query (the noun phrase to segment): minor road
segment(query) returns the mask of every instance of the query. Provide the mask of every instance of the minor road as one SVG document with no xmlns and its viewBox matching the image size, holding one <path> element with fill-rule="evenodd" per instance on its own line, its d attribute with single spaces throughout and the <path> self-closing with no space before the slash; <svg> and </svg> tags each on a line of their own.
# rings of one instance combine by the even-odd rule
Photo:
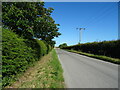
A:
<svg viewBox="0 0 120 90">
<path fill-rule="evenodd" d="M 62 65 L 64 72 L 64 76 L 67 89 L 68 88 L 118 88 L 118 65 L 103 61 L 96 59 L 81 55 L 65 51 L 60 49 L 56 49 L 58 56 Z"/>
</svg>

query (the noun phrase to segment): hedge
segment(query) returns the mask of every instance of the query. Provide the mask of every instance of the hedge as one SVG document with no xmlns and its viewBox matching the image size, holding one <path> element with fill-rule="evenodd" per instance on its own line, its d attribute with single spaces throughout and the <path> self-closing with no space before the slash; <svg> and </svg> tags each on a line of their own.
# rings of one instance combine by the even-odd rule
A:
<svg viewBox="0 0 120 90">
<path fill-rule="evenodd" d="M 52 49 L 51 45 L 47 44 L 48 43 L 44 41 L 45 45 L 46 43 L 47 49 L 47 53 L 49 53 Z"/>
<path fill-rule="evenodd" d="M 2 86 L 4 87 L 11 84 L 15 79 L 16 81 L 16 76 L 22 72 L 23 72 L 36 61 L 40 59 L 39 58 L 43 56 L 48 53 L 47 50 L 48 49 L 46 43 L 45 45 L 44 41 L 38 40 L 29 40 L 21 38 L 13 32 L 12 31 L 7 29 L 3 29 L 2 36 L 2 76 L 3 74 L 2 81 Z"/>
<path fill-rule="evenodd" d="M 120 52 L 119 54 L 120 50 L 120 40 L 117 40 L 113 41 L 108 41 L 96 42 L 81 44 L 75 45 L 62 48 L 65 49 L 74 50 L 83 52 L 88 53 L 94 54 L 97 55 L 102 55 L 114 58 L 120 58 Z"/>
<path fill-rule="evenodd" d="M 36 40 L 40 47 L 40 56 L 45 56 L 43 55 L 47 54 L 47 47 L 45 43 L 44 42 L 40 40 Z"/>
</svg>

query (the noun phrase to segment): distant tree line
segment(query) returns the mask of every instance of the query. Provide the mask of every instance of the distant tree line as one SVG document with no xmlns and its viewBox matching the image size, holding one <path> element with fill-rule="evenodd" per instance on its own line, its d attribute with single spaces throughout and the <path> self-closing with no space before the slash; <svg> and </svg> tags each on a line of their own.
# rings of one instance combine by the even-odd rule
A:
<svg viewBox="0 0 120 90">
<path fill-rule="evenodd" d="M 62 43 L 64 44 L 60 44 L 59 47 L 60 48 L 62 48 L 67 47 L 67 43 Z"/>
</svg>

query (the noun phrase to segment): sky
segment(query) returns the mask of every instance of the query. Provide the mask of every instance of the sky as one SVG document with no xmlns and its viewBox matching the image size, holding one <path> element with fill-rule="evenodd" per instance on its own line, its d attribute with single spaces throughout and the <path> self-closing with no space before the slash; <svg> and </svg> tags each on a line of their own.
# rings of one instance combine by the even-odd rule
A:
<svg viewBox="0 0 120 90">
<path fill-rule="evenodd" d="M 120 0 L 43 0 L 41 1 L 50 2 L 119 2 Z M 40 0 L 38 0 L 38 1 L 39 1 Z"/>
<path fill-rule="evenodd" d="M 82 30 L 82 34 L 81 43 L 84 43 L 98 41 L 102 41 L 107 40 L 105 41 L 112 40 L 117 40 L 118 38 L 118 6 L 117 2 L 45 2 L 45 6 L 46 8 L 51 7 L 55 9 L 51 15 L 53 19 L 54 19 L 56 24 L 60 24 L 59 28 L 59 32 L 62 34 L 60 36 L 54 39 L 52 39 L 56 41 L 56 45 L 54 46 L 59 46 L 60 44 L 67 43 L 68 46 L 78 44 L 80 37 L 80 31 L 75 28 L 85 28 L 85 30 Z"/>
<path fill-rule="evenodd" d="M 93 2 L 118 2 L 120 0 L 0 0 L 3 2 L 38 2 L 42 1 L 49 2 L 90 2 L 88 1 Z"/>
</svg>

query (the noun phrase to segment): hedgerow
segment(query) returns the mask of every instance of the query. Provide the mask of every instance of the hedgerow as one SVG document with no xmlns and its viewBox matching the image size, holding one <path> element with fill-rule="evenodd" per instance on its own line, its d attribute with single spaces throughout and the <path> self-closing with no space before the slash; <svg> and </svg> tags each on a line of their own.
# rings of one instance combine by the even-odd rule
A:
<svg viewBox="0 0 120 90">
<path fill-rule="evenodd" d="M 47 47 L 45 43 L 44 42 L 40 40 L 36 40 L 40 47 L 40 56 L 45 56 L 43 55 L 47 54 Z"/>
<path fill-rule="evenodd" d="M 108 41 L 96 42 L 81 44 L 71 46 L 65 47 L 62 49 L 66 49 L 80 51 L 93 54 L 98 55 L 102 55 L 114 58 L 120 58 L 120 53 L 119 55 L 120 47 L 120 40 L 117 40 L 113 41 Z"/>
<path fill-rule="evenodd" d="M 29 41 L 26 39 L 21 38 L 13 32 L 12 31 L 7 29 L 3 29 L 2 36 L 2 76 L 3 74 L 2 81 L 2 86 L 4 87 L 11 84 L 15 79 L 16 81 L 16 76 L 21 73 L 23 72 L 36 61 L 40 59 L 39 58 L 45 55 L 46 53 L 47 55 L 47 47 L 45 43 L 43 41 L 39 40 L 29 40 Z"/>
</svg>

